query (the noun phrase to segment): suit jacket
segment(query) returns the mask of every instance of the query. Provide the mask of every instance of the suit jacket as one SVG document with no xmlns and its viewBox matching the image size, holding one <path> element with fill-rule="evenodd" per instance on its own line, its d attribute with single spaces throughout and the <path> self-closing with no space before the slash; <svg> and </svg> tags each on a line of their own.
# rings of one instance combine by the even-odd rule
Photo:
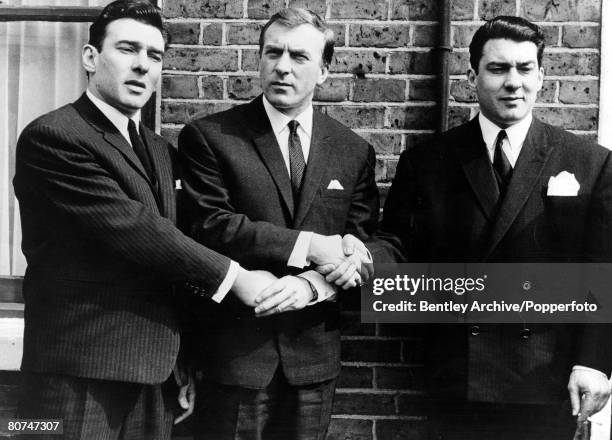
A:
<svg viewBox="0 0 612 440">
<path fill-rule="evenodd" d="M 380 236 L 387 239 L 388 246 L 405 261 L 426 262 L 607 262 L 612 256 L 612 166 L 609 151 L 567 132 L 533 119 L 504 198 L 498 203 L 499 191 L 477 118 L 445 133 L 431 145 L 403 153 L 385 207 Z M 430 326 L 428 350 L 433 393 L 439 397 L 501 402 L 532 403 L 557 402 L 567 397 L 566 385 L 571 366 L 581 364 L 609 373 L 612 361 L 608 326 L 566 325 L 508 325 L 469 326 L 460 330 L 455 326 Z M 581 186 L 577 197 L 547 197 L 547 180 L 563 171 L 573 173 Z"/>
<path fill-rule="evenodd" d="M 375 155 L 372 147 L 340 123 L 315 110 L 309 159 L 303 180 L 300 200 L 295 210 L 289 175 L 260 97 L 249 103 L 196 121 L 186 125 L 179 137 L 179 155 L 183 167 L 183 187 L 192 205 L 189 217 L 190 232 L 198 241 L 235 259 L 245 268 L 267 270 L 278 276 L 295 273 L 286 265 L 300 230 L 311 231 L 326 235 L 350 233 L 363 238 L 373 233 L 377 225 L 379 202 L 374 177 Z M 201 352 L 215 360 L 202 362 L 206 377 L 217 382 L 257 388 L 267 386 L 279 364 L 289 382 L 296 385 L 320 382 L 337 376 L 340 368 L 340 357 L 337 302 L 322 302 L 299 311 L 285 313 L 268 318 L 255 319 L 251 310 L 231 305 L 231 301 L 224 300 L 220 305 L 210 304 L 199 312 L 213 320 L 210 336 L 202 340 Z M 338 180 L 345 189 L 337 190 L 327 188 L 332 179 Z"/>
<path fill-rule="evenodd" d="M 158 183 L 158 191 L 154 190 L 140 162 L 129 144 L 110 122 L 84 94 L 79 100 L 40 117 L 25 128 L 18 141 L 16 156 L 15 192 L 20 204 L 23 233 L 22 245 L 28 264 L 23 286 L 25 305 L 25 328 L 22 370 L 58 373 L 83 377 L 143 383 L 161 383 L 168 377 L 176 360 L 179 341 L 174 305 L 180 298 L 173 296 L 172 283 L 190 280 L 202 295 L 214 293 L 228 270 L 230 260 L 186 237 L 174 226 L 175 212 L 174 184 L 169 143 L 141 125 L 141 134 L 150 152 Z"/>
</svg>

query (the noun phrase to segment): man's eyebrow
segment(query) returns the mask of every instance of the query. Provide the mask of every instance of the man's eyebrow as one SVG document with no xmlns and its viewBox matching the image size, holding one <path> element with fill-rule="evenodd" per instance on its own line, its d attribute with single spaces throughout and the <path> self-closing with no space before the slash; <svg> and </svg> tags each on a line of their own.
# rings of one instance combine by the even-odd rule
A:
<svg viewBox="0 0 612 440">
<path fill-rule="evenodd" d="M 290 54 L 293 55 L 309 55 L 309 53 L 306 49 L 302 49 L 299 48 L 295 49 L 289 49 Z"/>
<path fill-rule="evenodd" d="M 266 43 L 263 48 L 266 49 L 280 50 L 284 50 L 284 46 L 279 44 L 270 43 Z"/>
<path fill-rule="evenodd" d="M 138 41 L 126 40 L 118 40 L 115 44 L 119 45 L 120 44 L 125 44 L 137 47 L 139 47 L 141 46 L 139 42 Z"/>
<path fill-rule="evenodd" d="M 536 60 L 531 60 L 527 61 L 520 61 L 515 63 L 511 63 L 506 61 L 491 61 L 485 66 L 490 67 L 488 66 L 497 67 L 507 67 L 511 66 L 515 64 L 518 66 L 523 67 L 530 65 L 536 64 Z"/>
<path fill-rule="evenodd" d="M 140 41 L 126 40 L 120 40 L 116 42 L 116 45 L 126 44 L 139 49 L 143 47 L 143 46 Z M 147 52 L 155 53 L 158 54 L 163 55 L 165 52 L 164 48 L 160 49 L 155 47 L 147 47 Z"/>
</svg>

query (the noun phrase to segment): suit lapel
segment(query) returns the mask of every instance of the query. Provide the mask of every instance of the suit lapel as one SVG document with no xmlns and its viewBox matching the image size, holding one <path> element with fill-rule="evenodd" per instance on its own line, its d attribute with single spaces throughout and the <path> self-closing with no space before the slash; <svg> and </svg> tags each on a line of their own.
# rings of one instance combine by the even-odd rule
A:
<svg viewBox="0 0 612 440">
<path fill-rule="evenodd" d="M 538 182 L 544 167 L 554 147 L 547 139 L 542 124 L 534 118 L 529 130 L 512 175 L 507 192 L 503 200 L 493 227 L 485 255 L 485 259 L 489 256 L 506 233 L 514 221 Z"/>
<path fill-rule="evenodd" d="M 294 228 L 299 229 L 311 206 L 316 193 L 320 186 L 320 182 L 324 173 L 330 164 L 330 153 L 331 146 L 329 142 L 329 135 L 323 115 L 317 111 L 313 111 L 313 128 L 308 160 L 301 190 L 300 198 L 294 221 Z"/>
<path fill-rule="evenodd" d="M 95 129 L 100 132 L 106 141 L 123 155 L 128 163 L 134 168 L 150 183 L 147 174 L 135 153 L 127 141 L 105 115 L 83 94 L 74 104 L 77 110 L 90 124 Z"/>
<path fill-rule="evenodd" d="M 496 206 L 499 196 L 499 192 L 490 160 L 488 155 L 486 146 L 483 140 L 479 123 L 477 118 L 473 118 L 468 124 L 466 135 L 455 144 L 456 154 L 466 177 L 485 216 L 491 221 L 495 219 Z"/>
<path fill-rule="evenodd" d="M 247 106 L 247 113 L 245 120 L 250 121 L 251 129 L 253 133 L 253 141 L 257 149 L 262 160 L 266 166 L 281 194 L 283 200 L 292 218 L 294 215 L 294 203 L 289 174 L 286 167 L 281 151 L 264 108 L 261 96 Z"/>
</svg>

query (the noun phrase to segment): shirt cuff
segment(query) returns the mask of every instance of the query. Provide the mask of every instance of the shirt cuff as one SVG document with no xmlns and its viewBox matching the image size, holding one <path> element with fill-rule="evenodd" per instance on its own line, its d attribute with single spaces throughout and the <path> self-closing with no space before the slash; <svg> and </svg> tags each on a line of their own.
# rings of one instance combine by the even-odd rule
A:
<svg viewBox="0 0 612 440">
<path fill-rule="evenodd" d="M 575 365 L 574 367 L 573 365 L 572 371 L 578 370 L 582 370 L 596 372 L 602 374 L 607 380 L 608 378 L 608 376 L 603 372 L 599 370 L 584 366 L 580 365 Z"/>
<path fill-rule="evenodd" d="M 240 266 L 236 261 L 231 260 L 229 268 L 226 275 L 224 279 L 215 293 L 211 299 L 219 304 L 222 301 L 230 290 L 235 281 L 237 277 Z"/>
<path fill-rule="evenodd" d="M 306 305 L 309 306 L 315 304 L 322 301 L 331 300 L 335 299 L 336 292 L 336 288 L 325 280 L 323 276 L 314 270 L 310 270 L 299 274 L 298 276 L 303 278 L 309 281 L 313 285 L 317 292 L 318 296 L 317 300 L 309 303 Z"/>
<path fill-rule="evenodd" d="M 308 266 L 310 263 L 307 258 L 312 238 L 314 234 L 313 232 L 300 231 L 300 232 L 294 246 L 289 258 L 287 262 L 287 266 L 302 268 Z"/>
</svg>

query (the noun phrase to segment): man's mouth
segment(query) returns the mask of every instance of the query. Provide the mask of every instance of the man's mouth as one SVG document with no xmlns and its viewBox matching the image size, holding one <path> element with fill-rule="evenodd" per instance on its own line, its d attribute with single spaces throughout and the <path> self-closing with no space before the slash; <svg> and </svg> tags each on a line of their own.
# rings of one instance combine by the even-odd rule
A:
<svg viewBox="0 0 612 440">
<path fill-rule="evenodd" d="M 271 85 L 275 87 L 291 87 L 293 86 L 289 83 L 283 82 L 272 82 Z"/>
<path fill-rule="evenodd" d="M 500 98 L 500 100 L 510 102 L 520 101 L 524 100 L 524 98 L 520 96 L 508 96 Z"/>
<path fill-rule="evenodd" d="M 142 90 L 146 89 L 146 84 L 143 82 L 136 80 L 129 80 L 125 82 L 126 85 L 133 89 L 135 88 L 138 89 L 142 89 Z"/>
</svg>

